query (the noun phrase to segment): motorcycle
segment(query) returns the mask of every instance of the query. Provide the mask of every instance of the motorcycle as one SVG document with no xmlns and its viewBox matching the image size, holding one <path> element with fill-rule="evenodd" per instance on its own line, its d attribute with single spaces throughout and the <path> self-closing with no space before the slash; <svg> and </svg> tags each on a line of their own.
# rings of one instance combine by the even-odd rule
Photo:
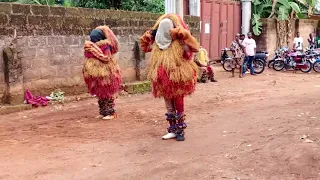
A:
<svg viewBox="0 0 320 180">
<path fill-rule="evenodd" d="M 223 63 L 227 60 L 233 59 L 229 56 L 231 55 L 227 55 L 229 54 L 227 53 L 232 51 L 228 48 L 225 48 L 221 50 L 221 54 L 220 61 L 223 66 Z"/>
<path fill-rule="evenodd" d="M 268 61 L 268 68 L 272 68 L 275 61 L 275 60 L 280 59 L 282 58 L 282 54 L 288 49 L 284 47 L 282 48 L 278 49 L 280 50 L 275 50 L 275 54 L 272 59 Z"/>
<path fill-rule="evenodd" d="M 305 73 L 311 72 L 312 64 L 310 60 L 310 57 L 311 59 L 312 55 L 307 55 L 299 54 L 296 52 L 291 52 L 287 50 L 287 51 L 284 52 L 284 58 L 275 60 L 273 65 L 273 69 L 277 71 L 280 71 L 284 69 L 290 69 L 299 70 Z"/>
<path fill-rule="evenodd" d="M 313 69 L 315 72 L 320 73 L 320 56 L 318 56 L 315 61 L 313 65 Z"/>
<path fill-rule="evenodd" d="M 253 66 L 255 74 L 260 74 L 264 71 L 266 64 L 266 60 L 268 56 L 268 53 L 265 51 L 259 51 L 261 52 L 257 52 L 254 60 L 253 61 Z M 228 58 L 230 59 L 226 59 L 223 63 L 223 67 L 225 71 L 229 72 L 233 71 L 232 70 L 231 66 L 232 58 Z M 247 68 L 248 70 L 250 69 L 249 64 L 247 64 Z"/>
<path fill-rule="evenodd" d="M 229 48 L 225 48 L 221 50 L 221 54 L 220 59 L 221 64 L 223 65 L 224 62 L 230 60 L 232 60 L 231 50 Z M 267 51 L 257 51 L 255 57 L 255 59 L 259 59 L 265 62 L 266 62 L 267 58 L 269 55 Z M 231 68 L 230 70 L 224 69 L 227 71 L 231 71 Z M 227 53 L 230 52 L 229 54 Z"/>
</svg>

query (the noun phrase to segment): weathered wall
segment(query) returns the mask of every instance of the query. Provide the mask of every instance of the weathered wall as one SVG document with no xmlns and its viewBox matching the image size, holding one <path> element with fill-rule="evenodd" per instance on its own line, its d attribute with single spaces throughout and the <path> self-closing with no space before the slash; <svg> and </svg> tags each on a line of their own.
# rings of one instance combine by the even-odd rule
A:
<svg viewBox="0 0 320 180">
<path fill-rule="evenodd" d="M 263 24 L 263 30 L 261 35 L 257 37 L 255 37 L 257 45 L 257 50 L 266 50 L 270 53 L 271 57 L 272 57 L 276 48 L 277 42 L 276 19 L 264 19 L 262 20 Z M 293 35 L 292 36 L 292 40 L 293 40 L 295 32 L 295 27 L 296 27 L 304 41 L 304 48 L 308 47 L 309 44 L 307 40 L 309 36 L 309 34 L 315 31 L 318 25 L 318 21 L 314 20 L 303 19 L 299 20 L 298 20 L 292 24 L 292 31 Z M 292 48 L 292 44 L 289 44 L 289 48 Z"/>
<path fill-rule="evenodd" d="M 81 72 L 83 60 L 83 51 L 82 46 L 90 31 L 93 28 L 100 25 L 109 25 L 119 40 L 121 47 L 117 55 L 123 75 L 123 80 L 126 82 L 136 80 L 135 61 L 133 54 L 133 49 L 135 41 L 147 30 L 152 27 L 155 21 L 160 15 L 143 12 L 135 12 L 77 8 L 72 8 L 41 6 L 0 3 L 0 48 L 10 45 L 16 52 L 16 56 L 10 67 L 11 72 L 20 72 L 17 74 L 11 73 L 10 78 L 10 92 L 12 96 L 21 95 L 27 89 L 42 95 L 48 94 L 52 89 L 61 88 L 68 93 L 77 93 L 86 92 Z M 191 29 L 193 34 L 199 38 L 199 17 L 186 16 L 185 19 Z M 141 80 L 145 80 L 148 64 L 148 57 L 140 62 Z M 0 59 L 0 94 L 4 92 L 3 62 L 3 58 L 1 54 Z M 21 102 L 21 96 L 16 100 L 11 100 Z M 12 70 L 19 67 L 20 71 Z"/>
</svg>

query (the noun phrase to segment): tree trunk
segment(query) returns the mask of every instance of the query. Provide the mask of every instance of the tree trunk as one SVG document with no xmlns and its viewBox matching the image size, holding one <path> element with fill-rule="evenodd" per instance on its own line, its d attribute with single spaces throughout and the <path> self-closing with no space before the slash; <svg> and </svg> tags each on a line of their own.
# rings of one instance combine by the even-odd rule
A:
<svg viewBox="0 0 320 180">
<path fill-rule="evenodd" d="M 288 45 L 287 40 L 287 21 L 285 20 L 278 20 L 277 18 L 277 48 L 286 47 Z"/>
</svg>

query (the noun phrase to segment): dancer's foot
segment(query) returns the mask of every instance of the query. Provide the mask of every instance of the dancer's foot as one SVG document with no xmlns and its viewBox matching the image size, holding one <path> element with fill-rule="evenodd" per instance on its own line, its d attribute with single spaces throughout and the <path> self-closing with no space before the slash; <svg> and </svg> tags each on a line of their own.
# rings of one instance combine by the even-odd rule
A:
<svg viewBox="0 0 320 180">
<path fill-rule="evenodd" d="M 101 115 L 99 115 L 94 118 L 96 119 L 101 119 L 105 116 Z"/>
<path fill-rule="evenodd" d="M 162 137 L 163 140 L 166 140 L 175 138 L 178 136 L 174 133 L 169 133 L 163 136 Z"/>
<path fill-rule="evenodd" d="M 182 134 L 177 134 L 176 139 L 178 141 L 184 141 L 185 139 L 183 132 Z"/>
<path fill-rule="evenodd" d="M 213 78 L 209 81 L 214 82 L 219 82 Z"/>
<path fill-rule="evenodd" d="M 108 115 L 103 117 L 102 119 L 105 120 L 109 120 L 117 118 L 117 115 L 115 114 L 111 115 Z"/>
</svg>

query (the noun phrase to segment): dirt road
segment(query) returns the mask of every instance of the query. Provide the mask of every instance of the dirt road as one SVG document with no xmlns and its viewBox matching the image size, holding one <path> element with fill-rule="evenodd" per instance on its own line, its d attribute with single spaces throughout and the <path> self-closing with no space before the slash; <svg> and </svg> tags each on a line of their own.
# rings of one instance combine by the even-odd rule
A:
<svg viewBox="0 0 320 180">
<path fill-rule="evenodd" d="M 165 108 L 162 99 L 155 99 L 149 94 L 122 97 L 117 100 L 117 108 L 119 116 L 118 120 L 106 121 L 94 119 L 98 112 L 95 98 L 88 100 L 60 105 L 55 105 L 23 112 L 0 116 L 0 179 L 39 179 L 57 180 L 74 179 L 85 180 L 89 179 L 100 180 L 113 179 L 244 179 L 263 180 L 320 179 L 320 74 L 313 73 L 305 74 L 288 72 L 280 73 L 268 70 L 263 74 L 255 77 L 249 76 L 242 79 L 231 77 L 220 69 L 216 71 L 218 83 L 199 84 L 194 95 L 186 99 L 186 110 L 188 126 L 186 133 L 186 141 L 180 143 L 173 140 L 164 141 L 160 139 L 168 125 L 164 119 Z"/>
</svg>

